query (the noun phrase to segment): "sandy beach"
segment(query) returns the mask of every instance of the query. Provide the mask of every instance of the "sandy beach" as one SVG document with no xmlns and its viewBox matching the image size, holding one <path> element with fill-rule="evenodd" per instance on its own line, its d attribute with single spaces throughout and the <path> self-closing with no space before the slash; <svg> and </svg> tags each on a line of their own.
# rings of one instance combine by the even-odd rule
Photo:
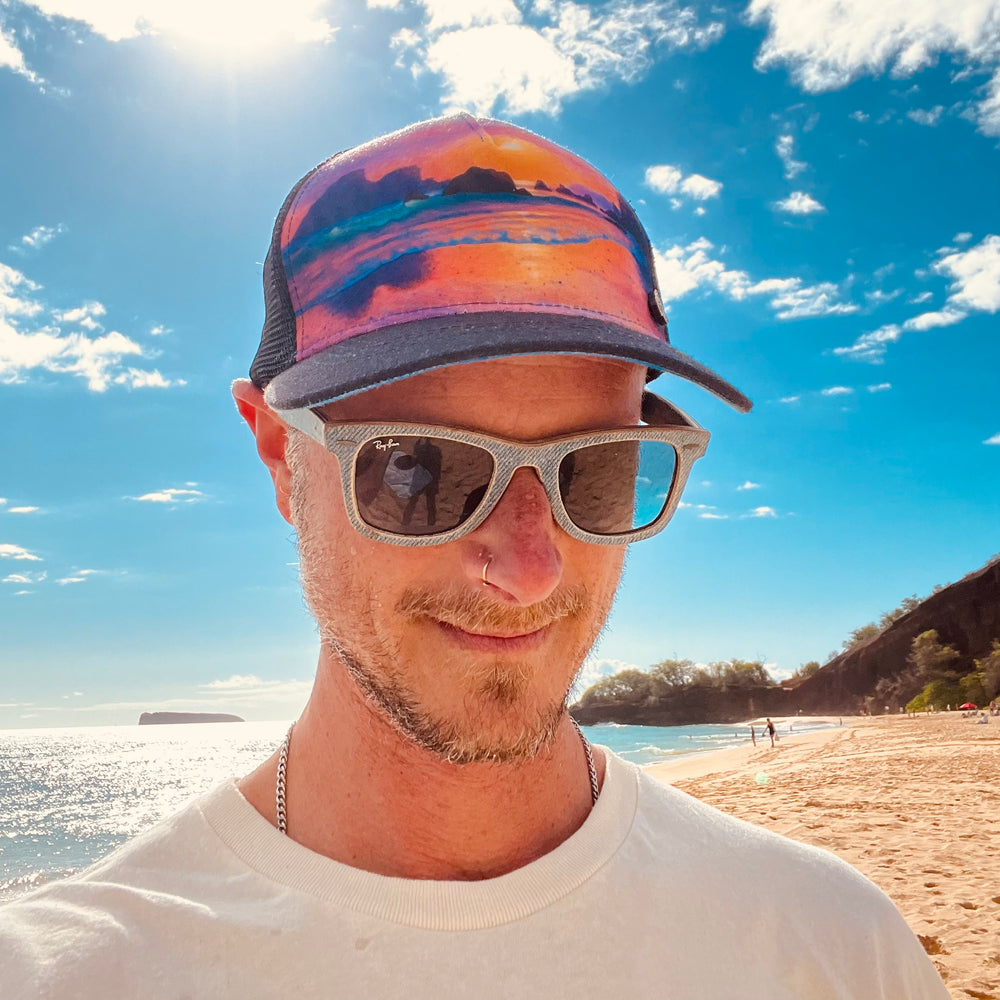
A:
<svg viewBox="0 0 1000 1000">
<path fill-rule="evenodd" d="M 775 749 L 758 735 L 758 744 L 650 766 L 648 772 L 729 813 L 795 839 L 829 849 L 863 872 L 893 899 L 930 954 L 954 999 L 1000 1000 L 1000 717 L 986 726 L 950 713 L 914 718 L 844 719 L 842 727 L 800 735 L 785 735 L 786 723 Z"/>
</svg>

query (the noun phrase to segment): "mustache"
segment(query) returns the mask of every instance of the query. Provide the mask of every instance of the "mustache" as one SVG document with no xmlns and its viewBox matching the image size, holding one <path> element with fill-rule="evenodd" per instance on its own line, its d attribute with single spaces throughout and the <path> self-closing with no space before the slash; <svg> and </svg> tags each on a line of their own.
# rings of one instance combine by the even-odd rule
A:
<svg viewBox="0 0 1000 1000">
<path fill-rule="evenodd" d="M 563 618 L 583 615 L 589 610 L 590 602 L 586 589 L 581 586 L 561 588 L 542 601 L 526 607 L 504 606 L 477 592 L 455 590 L 435 591 L 419 588 L 408 588 L 397 602 L 396 611 L 402 615 L 414 618 L 430 618 L 469 632 L 489 634 L 499 632 L 514 634 L 525 634 L 536 631 Z"/>
</svg>

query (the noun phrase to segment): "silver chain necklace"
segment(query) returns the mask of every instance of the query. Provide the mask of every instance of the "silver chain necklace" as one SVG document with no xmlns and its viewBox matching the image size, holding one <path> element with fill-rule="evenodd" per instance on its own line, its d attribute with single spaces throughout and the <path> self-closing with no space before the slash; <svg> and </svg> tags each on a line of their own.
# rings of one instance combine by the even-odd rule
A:
<svg viewBox="0 0 1000 1000">
<path fill-rule="evenodd" d="M 287 835 L 286 785 L 288 756 L 292 732 L 294 723 L 288 729 L 280 749 L 275 790 L 277 826 L 280 833 Z M 593 807 L 597 802 L 600 793 L 596 769 L 590 745 L 575 719 L 570 716 L 570 721 L 581 741 L 586 760 Z"/>
</svg>

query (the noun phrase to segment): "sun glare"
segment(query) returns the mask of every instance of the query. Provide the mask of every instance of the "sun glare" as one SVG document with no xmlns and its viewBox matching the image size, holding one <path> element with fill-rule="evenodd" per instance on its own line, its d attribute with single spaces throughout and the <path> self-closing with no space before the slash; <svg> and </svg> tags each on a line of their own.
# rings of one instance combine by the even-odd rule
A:
<svg viewBox="0 0 1000 1000">
<path fill-rule="evenodd" d="M 94 32 L 114 41 L 142 35 L 167 35 L 191 41 L 208 48 L 232 51 L 244 51 L 286 45 L 291 43 L 326 42 L 331 40 L 336 30 L 321 13 L 328 0 L 285 0 L 280 5 L 266 0 L 96 0 L 41 0 L 36 4 L 46 14 L 85 22 Z"/>
</svg>

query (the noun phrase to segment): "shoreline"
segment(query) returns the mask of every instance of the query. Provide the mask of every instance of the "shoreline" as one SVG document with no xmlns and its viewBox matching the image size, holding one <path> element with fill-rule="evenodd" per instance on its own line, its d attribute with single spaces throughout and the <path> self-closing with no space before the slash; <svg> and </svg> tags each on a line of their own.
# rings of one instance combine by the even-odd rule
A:
<svg viewBox="0 0 1000 1000">
<path fill-rule="evenodd" d="M 863 725 L 867 720 L 863 717 L 848 717 L 842 727 L 828 717 L 788 717 L 774 720 L 776 727 L 790 721 L 806 724 L 828 723 L 827 728 L 806 730 L 799 732 L 777 732 L 776 745 L 772 750 L 768 736 L 758 733 L 756 747 L 747 737 L 747 745 L 696 751 L 667 760 L 641 765 L 653 778 L 671 783 L 681 780 L 699 778 L 722 772 L 754 772 L 788 747 L 809 743 L 826 743 L 836 734 L 851 725 Z M 739 725 L 748 729 L 751 722 Z M 761 724 L 754 719 L 755 726 Z"/>
<path fill-rule="evenodd" d="M 758 745 L 717 750 L 645 766 L 644 771 L 726 812 L 789 837 L 832 851 L 863 873 L 891 897 L 927 950 L 954 999 L 1000 1000 L 1000 718 L 984 726 L 955 712 L 922 716 L 844 717 L 842 726 L 802 733 L 782 734 L 775 748 Z"/>
</svg>

